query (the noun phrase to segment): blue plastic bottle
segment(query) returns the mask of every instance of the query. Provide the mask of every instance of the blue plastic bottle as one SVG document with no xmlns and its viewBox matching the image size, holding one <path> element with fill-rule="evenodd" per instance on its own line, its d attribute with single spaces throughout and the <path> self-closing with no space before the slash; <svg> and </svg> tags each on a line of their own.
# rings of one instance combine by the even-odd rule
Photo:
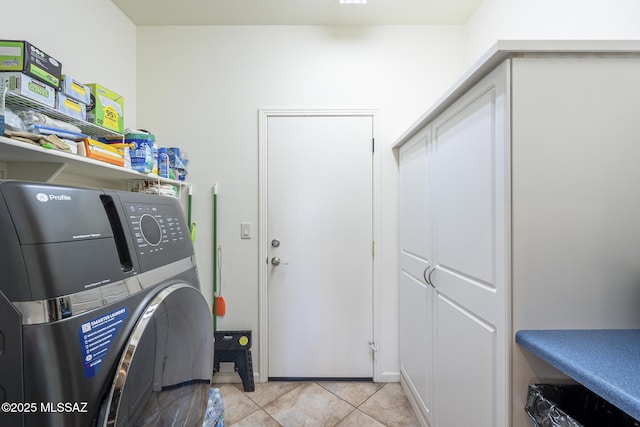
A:
<svg viewBox="0 0 640 427">
<path fill-rule="evenodd" d="M 152 148 L 153 161 L 152 172 L 153 174 L 157 175 L 159 174 L 158 163 L 158 147 L 156 143 L 154 141 Z"/>
<path fill-rule="evenodd" d="M 158 151 L 158 168 L 159 176 L 163 178 L 169 178 L 169 160 L 167 148 L 160 148 Z"/>
</svg>

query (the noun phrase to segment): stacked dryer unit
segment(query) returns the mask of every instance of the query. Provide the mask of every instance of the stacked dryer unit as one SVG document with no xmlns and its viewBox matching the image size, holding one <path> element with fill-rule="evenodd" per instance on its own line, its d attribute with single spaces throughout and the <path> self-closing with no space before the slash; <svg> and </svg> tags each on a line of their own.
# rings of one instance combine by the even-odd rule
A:
<svg viewBox="0 0 640 427">
<path fill-rule="evenodd" d="M 0 425 L 17 427 L 200 426 L 208 398 L 213 360 L 213 337 L 211 311 L 199 288 L 198 274 L 192 245 L 179 201 L 171 198 L 134 193 L 69 187 L 14 181 L 0 181 L 0 401 L 3 405 L 0 414 Z"/>
</svg>

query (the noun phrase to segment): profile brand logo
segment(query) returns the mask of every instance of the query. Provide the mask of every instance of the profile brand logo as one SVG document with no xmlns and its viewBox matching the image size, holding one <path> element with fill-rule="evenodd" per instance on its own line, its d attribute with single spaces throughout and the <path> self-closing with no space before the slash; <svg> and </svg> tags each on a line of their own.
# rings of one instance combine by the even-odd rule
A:
<svg viewBox="0 0 640 427">
<path fill-rule="evenodd" d="M 64 194 L 59 195 L 51 194 L 48 195 L 44 193 L 37 193 L 36 195 L 36 199 L 41 202 L 56 201 L 70 201 L 72 200 L 71 196 Z"/>
</svg>

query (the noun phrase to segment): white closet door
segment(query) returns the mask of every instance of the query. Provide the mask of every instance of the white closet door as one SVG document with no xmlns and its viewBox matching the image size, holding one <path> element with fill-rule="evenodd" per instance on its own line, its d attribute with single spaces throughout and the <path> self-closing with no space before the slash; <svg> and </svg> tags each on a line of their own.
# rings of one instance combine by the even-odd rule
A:
<svg viewBox="0 0 640 427">
<path fill-rule="evenodd" d="M 434 141 L 433 208 L 435 272 L 430 276 L 437 292 L 435 304 L 435 338 L 436 361 L 435 378 L 437 417 L 435 425 L 441 427 L 479 426 L 508 426 L 508 355 L 510 330 L 509 317 L 510 310 L 507 268 L 508 228 L 508 157 L 507 82 L 509 61 L 506 62 L 471 90 L 433 123 Z"/>
<path fill-rule="evenodd" d="M 427 285 L 425 273 L 432 263 L 432 226 L 430 206 L 429 159 L 431 149 L 430 138 L 431 127 L 429 127 L 415 136 L 412 141 L 404 145 L 400 151 L 401 242 L 400 315 L 400 357 L 401 371 L 406 384 L 411 390 L 413 395 L 418 397 L 420 410 L 429 423 L 432 423 L 433 367 L 432 314 L 433 290 Z"/>
</svg>

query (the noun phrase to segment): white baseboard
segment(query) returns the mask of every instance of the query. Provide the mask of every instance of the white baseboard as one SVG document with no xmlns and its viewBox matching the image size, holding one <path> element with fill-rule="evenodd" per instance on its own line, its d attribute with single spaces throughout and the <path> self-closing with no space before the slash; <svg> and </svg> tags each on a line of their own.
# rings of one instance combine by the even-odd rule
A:
<svg viewBox="0 0 640 427">
<path fill-rule="evenodd" d="M 376 382 L 384 383 L 391 382 L 391 383 L 396 382 L 394 383 L 400 382 L 400 373 L 398 372 L 382 372 Z"/>
<path fill-rule="evenodd" d="M 234 363 L 230 362 L 226 367 L 226 362 L 222 362 L 220 365 L 220 371 L 214 374 L 212 381 L 215 384 L 243 383 L 238 373 L 234 371 Z M 381 383 L 397 383 L 401 381 L 401 376 L 399 372 L 383 372 L 378 382 Z M 253 375 L 255 383 L 259 383 L 260 379 L 259 372 L 254 371 Z"/>
<path fill-rule="evenodd" d="M 419 398 L 413 389 L 408 383 L 404 376 L 405 375 L 400 375 L 400 383 L 419 421 L 423 427 L 430 427 L 427 417 L 422 406 L 419 402 Z"/>
</svg>

